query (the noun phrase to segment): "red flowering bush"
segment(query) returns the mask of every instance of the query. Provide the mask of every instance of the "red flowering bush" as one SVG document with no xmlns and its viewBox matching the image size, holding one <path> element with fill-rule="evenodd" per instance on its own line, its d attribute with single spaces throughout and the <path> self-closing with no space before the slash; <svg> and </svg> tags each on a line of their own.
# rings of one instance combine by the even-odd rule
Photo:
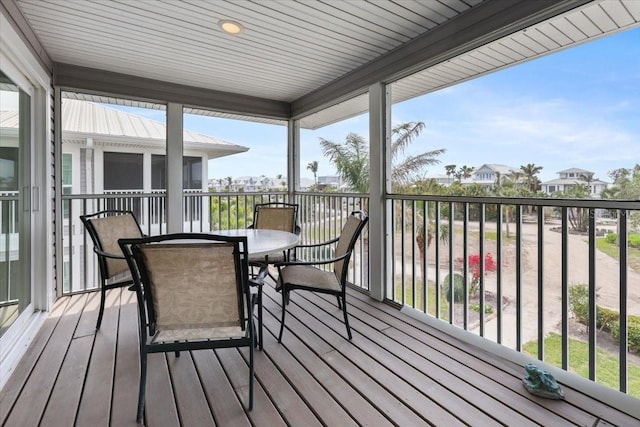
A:
<svg viewBox="0 0 640 427">
<path fill-rule="evenodd" d="M 479 254 L 473 254 L 468 256 L 468 268 L 472 278 L 471 279 L 470 287 L 469 291 L 471 295 L 475 295 L 477 293 L 480 280 L 480 263 L 481 259 Z M 487 253 L 485 256 L 484 267 L 484 273 L 493 272 L 497 270 L 497 265 L 491 254 Z M 460 257 L 455 260 L 458 267 L 462 267 L 464 258 Z"/>
</svg>

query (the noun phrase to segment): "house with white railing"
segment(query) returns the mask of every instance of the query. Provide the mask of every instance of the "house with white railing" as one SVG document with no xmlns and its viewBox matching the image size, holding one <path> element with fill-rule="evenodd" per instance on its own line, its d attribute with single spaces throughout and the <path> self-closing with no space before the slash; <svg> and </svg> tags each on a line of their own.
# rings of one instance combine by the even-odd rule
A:
<svg viewBox="0 0 640 427">
<path fill-rule="evenodd" d="M 562 192 L 578 185 L 583 185 L 587 187 L 591 198 L 600 198 L 600 195 L 603 190 L 607 189 L 609 183 L 594 177 L 594 172 L 578 168 L 570 168 L 557 172 L 558 178 L 540 183 L 542 191 L 543 192 L 550 195 L 556 192 Z"/>
</svg>

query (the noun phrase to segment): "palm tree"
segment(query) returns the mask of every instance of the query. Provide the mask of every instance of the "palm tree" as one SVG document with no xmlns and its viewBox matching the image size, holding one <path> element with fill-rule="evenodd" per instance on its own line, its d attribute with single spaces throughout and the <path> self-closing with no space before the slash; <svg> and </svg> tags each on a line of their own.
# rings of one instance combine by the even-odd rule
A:
<svg viewBox="0 0 640 427">
<path fill-rule="evenodd" d="M 343 182 L 349 185 L 350 189 L 359 193 L 369 193 L 369 147 L 364 138 L 351 132 L 342 144 L 336 143 L 320 138 L 320 143 L 323 149 L 323 153 L 334 165 Z M 405 149 L 418 136 L 425 126 L 424 122 L 410 122 L 397 125 L 391 131 L 392 138 L 391 149 L 391 162 L 392 166 L 391 175 L 392 185 L 396 187 L 414 182 L 425 166 L 439 163 L 436 157 L 447 150 L 439 149 L 426 152 L 416 155 L 410 155 L 398 162 L 399 155 L 404 153 Z M 421 225 L 419 227 L 416 238 L 422 261 L 424 259 L 424 251 L 425 231 Z M 426 231 L 428 243 L 433 239 L 431 222 Z"/>
<path fill-rule="evenodd" d="M 343 143 L 337 143 L 320 138 L 320 143 L 323 149 L 323 154 L 334 164 L 339 175 L 352 191 L 366 194 L 369 190 L 369 147 L 364 137 L 350 132 Z M 396 186 L 405 185 L 414 181 L 426 166 L 439 163 L 436 157 L 446 151 L 446 149 L 440 149 L 429 151 L 416 155 L 405 156 L 400 162 L 399 158 L 425 127 L 424 122 L 409 122 L 397 125 L 390 131 L 393 139 L 391 146 L 391 161 L 392 165 L 391 176 L 392 184 Z"/>
<path fill-rule="evenodd" d="M 456 171 L 457 165 L 453 164 L 451 164 L 445 166 L 445 172 L 448 178 L 449 176 L 450 180 L 452 176 L 454 176 Z M 449 181 L 450 183 L 452 182 L 450 181 Z"/>
<path fill-rule="evenodd" d="M 428 151 L 417 155 L 409 155 L 396 164 L 399 155 L 404 153 L 406 147 L 414 141 L 425 127 L 424 122 L 409 122 L 400 124 L 391 129 L 391 134 L 393 141 L 391 145 L 391 163 L 392 165 L 391 178 L 393 185 L 405 185 L 411 182 L 415 181 L 417 174 L 427 166 L 433 165 L 440 162 L 435 158 L 446 151 L 446 149 L 440 149 Z"/>
<path fill-rule="evenodd" d="M 592 189 L 591 184 L 597 179 L 593 176 L 596 175 L 592 172 L 584 172 L 580 175 L 579 179 L 585 183 L 584 185 L 587 187 L 589 194 L 587 197 L 591 197 Z"/>
<path fill-rule="evenodd" d="M 471 177 L 475 169 L 474 167 L 470 167 L 466 165 L 462 166 L 460 171 L 462 179 L 466 179 Z"/>
<path fill-rule="evenodd" d="M 318 165 L 318 161 L 313 161 L 309 163 L 308 164 L 306 168 L 312 172 L 314 177 L 314 184 L 318 185 L 317 184 L 317 179 Z"/>
<path fill-rule="evenodd" d="M 349 186 L 351 190 L 360 193 L 368 193 L 369 189 L 369 149 L 368 144 L 363 137 L 354 133 L 349 133 L 343 143 L 336 143 L 320 137 L 320 144 L 323 149 L 323 154 L 334 164 L 339 175 L 342 181 Z"/>
<path fill-rule="evenodd" d="M 541 166 L 537 166 L 533 163 L 528 163 L 530 164 L 520 166 L 520 170 L 525 174 L 525 180 L 527 187 L 530 191 L 535 193 L 539 190 L 540 180 L 536 176 L 544 168 Z"/>
</svg>

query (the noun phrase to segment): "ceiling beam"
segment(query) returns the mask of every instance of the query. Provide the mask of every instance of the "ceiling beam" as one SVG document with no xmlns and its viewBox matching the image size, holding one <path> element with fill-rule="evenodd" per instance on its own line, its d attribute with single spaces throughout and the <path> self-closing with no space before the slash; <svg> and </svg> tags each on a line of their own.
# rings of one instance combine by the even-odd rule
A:
<svg viewBox="0 0 640 427">
<path fill-rule="evenodd" d="M 477 6 L 407 43 L 391 51 L 322 87 L 294 101 L 291 110 L 292 118 L 298 118 L 354 96 L 365 92 L 369 86 L 378 82 L 391 82 L 419 71 L 515 32 L 593 1 L 588 0 L 487 0 Z"/>
<path fill-rule="evenodd" d="M 290 115 L 290 104 L 285 102 L 195 87 L 96 69 L 61 63 L 54 63 L 54 77 L 53 84 L 63 90 L 83 92 L 96 95 L 113 96 L 119 96 L 163 104 L 170 102 L 181 104 L 185 106 L 203 109 L 209 109 L 222 112 L 278 119 L 288 119 Z"/>
</svg>

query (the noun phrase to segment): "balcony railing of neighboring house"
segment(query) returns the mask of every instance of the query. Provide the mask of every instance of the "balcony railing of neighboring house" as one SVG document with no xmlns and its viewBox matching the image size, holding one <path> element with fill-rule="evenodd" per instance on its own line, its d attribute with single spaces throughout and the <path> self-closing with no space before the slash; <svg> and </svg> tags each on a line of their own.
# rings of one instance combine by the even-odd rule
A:
<svg viewBox="0 0 640 427">
<path fill-rule="evenodd" d="M 637 351 L 638 337 L 632 338 L 637 350 L 629 351 L 629 316 L 640 316 L 640 251 L 629 257 L 628 234 L 640 221 L 640 202 L 620 201 L 492 198 L 394 195 L 390 197 L 392 205 L 391 267 L 394 286 L 387 289 L 387 298 L 521 352 L 525 351 L 565 370 L 570 369 L 570 338 L 577 334 L 587 342 L 588 378 L 595 381 L 598 377 L 599 346 L 607 346 L 619 359 L 618 382 L 609 386 L 628 393 L 629 359 Z M 608 257 L 598 251 L 598 241 L 610 233 L 617 233 L 617 245 Z M 554 354 L 544 345 L 550 333 L 560 341 L 561 354 Z M 558 356 L 558 362 L 549 361 Z"/>
</svg>

